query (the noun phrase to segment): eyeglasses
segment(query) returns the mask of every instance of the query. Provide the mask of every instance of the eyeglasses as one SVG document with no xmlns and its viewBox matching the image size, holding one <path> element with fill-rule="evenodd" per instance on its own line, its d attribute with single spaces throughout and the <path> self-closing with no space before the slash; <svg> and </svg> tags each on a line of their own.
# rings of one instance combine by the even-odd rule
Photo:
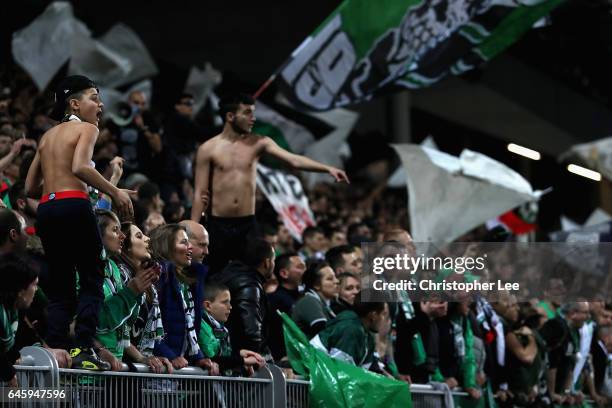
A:
<svg viewBox="0 0 612 408">
<path fill-rule="evenodd" d="M 192 106 L 194 105 L 194 101 L 192 100 L 182 100 L 184 101 L 180 101 L 179 104 L 187 106 Z"/>
</svg>

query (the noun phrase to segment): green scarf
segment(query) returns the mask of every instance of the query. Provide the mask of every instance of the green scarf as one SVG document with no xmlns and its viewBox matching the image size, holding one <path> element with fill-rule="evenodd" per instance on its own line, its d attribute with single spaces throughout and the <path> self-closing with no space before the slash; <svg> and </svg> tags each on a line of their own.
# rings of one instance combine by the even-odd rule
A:
<svg viewBox="0 0 612 408">
<path fill-rule="evenodd" d="M 15 336 L 18 326 L 18 311 L 12 308 L 8 309 L 4 306 L 0 304 L 0 351 L 5 352 L 9 351 L 14 345 L 15 340 Z"/>
<path fill-rule="evenodd" d="M 104 273 L 105 273 L 104 286 L 103 285 L 105 297 L 116 295 L 124 287 L 122 282 L 121 273 L 116 263 L 109 258 L 106 263 Z M 130 346 L 130 329 L 138 313 L 132 313 L 132 314 L 128 321 L 119 328 L 117 329 L 118 333 L 118 348 L 124 349 Z"/>
</svg>

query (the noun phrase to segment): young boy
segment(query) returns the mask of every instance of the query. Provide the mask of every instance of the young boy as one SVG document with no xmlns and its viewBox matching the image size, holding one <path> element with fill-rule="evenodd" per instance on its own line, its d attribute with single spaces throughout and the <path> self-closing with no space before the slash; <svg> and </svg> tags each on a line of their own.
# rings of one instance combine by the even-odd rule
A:
<svg viewBox="0 0 612 408">
<path fill-rule="evenodd" d="M 112 199 L 116 210 L 124 216 L 133 217 L 132 204 L 127 190 L 117 189 L 90 165 L 98 132 L 98 124 L 103 105 L 100 99 L 97 86 L 89 79 L 83 76 L 69 76 L 60 83 L 55 93 L 56 104 L 51 117 L 61 122 L 43 135 L 25 181 L 26 194 L 31 198 L 40 198 L 36 229 L 44 248 L 49 267 L 48 312 L 49 325 L 47 343 L 54 348 L 69 348 L 68 330 L 71 320 L 76 316 L 75 333 L 76 343 L 71 352 L 72 368 L 97 370 L 108 369 L 108 364 L 98 358 L 93 348 L 99 310 L 103 300 L 104 259 L 103 246 L 89 198 L 87 187 L 89 185 L 109 195 Z M 78 296 L 76 289 L 76 272 L 78 268 L 80 281 L 80 290 Z"/>
<path fill-rule="evenodd" d="M 261 367 L 266 364 L 264 358 L 257 353 L 244 349 L 237 352 L 232 350 L 228 331 L 224 324 L 227 320 L 232 308 L 229 288 L 220 283 L 212 281 L 205 284 L 203 305 L 205 310 L 202 321 L 198 338 L 199 346 L 206 357 L 210 358 L 219 365 L 221 373 L 228 376 L 244 367 L 247 375 L 251 376 L 255 368 Z"/>
</svg>

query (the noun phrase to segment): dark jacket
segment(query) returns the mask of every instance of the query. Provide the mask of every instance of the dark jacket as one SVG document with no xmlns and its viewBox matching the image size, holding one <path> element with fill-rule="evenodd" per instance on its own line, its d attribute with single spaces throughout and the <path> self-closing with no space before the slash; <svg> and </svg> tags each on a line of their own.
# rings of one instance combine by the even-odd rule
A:
<svg viewBox="0 0 612 408">
<path fill-rule="evenodd" d="M 594 340 L 592 344 L 591 351 L 593 367 L 594 379 L 594 384 L 597 392 L 601 394 L 605 379 L 606 375 L 606 371 L 608 364 L 608 355 L 607 350 L 604 349 L 595 335 Z"/>
<path fill-rule="evenodd" d="M 181 355 L 185 338 L 185 315 L 179 291 L 178 280 L 175 270 L 175 266 L 170 262 L 164 262 L 162 265 L 162 272 L 157 287 L 163 327 L 165 335 L 163 339 L 155 345 L 154 351 L 154 355 L 173 359 Z M 199 330 L 201 322 L 203 297 L 204 283 L 207 275 L 207 269 L 204 265 L 197 263 L 192 263 L 189 271 L 197 277 L 197 282 L 190 287 L 194 303 L 194 326 L 197 334 Z M 201 351 L 196 356 L 182 356 L 192 363 L 205 357 Z"/>
<path fill-rule="evenodd" d="M 438 327 L 435 320 L 431 320 L 426 314 L 422 312 L 418 303 L 413 303 L 415 314 L 414 318 L 407 321 L 403 313 L 399 313 L 396 325 L 395 360 L 400 373 L 410 375 L 413 382 L 422 384 L 428 383 L 431 377 L 439 366 L 439 336 Z M 417 334 L 421 339 L 426 357 L 425 361 L 419 365 L 415 363 L 416 356 L 415 345 L 415 339 Z"/>
<path fill-rule="evenodd" d="M 332 301 L 330 306 L 333 312 L 337 315 L 347 310 L 353 310 L 352 305 L 348 303 L 344 300 L 338 297 Z"/>
<path fill-rule="evenodd" d="M 250 267 L 239 261 L 231 261 L 220 274 L 215 275 L 214 279 L 228 287 L 231 295 L 231 301 L 232 311 L 226 324 L 230 334 L 232 349 L 237 350 L 246 349 L 257 352 L 265 356 L 271 354 L 268 345 L 269 321 L 269 310 L 268 303 L 263 286 L 265 279 L 254 268 Z"/>
<path fill-rule="evenodd" d="M 278 311 L 291 315 L 291 312 L 294 305 L 298 300 L 300 296 L 298 289 L 292 290 L 287 289 L 280 285 L 279 286 L 276 291 L 268 295 L 268 299 L 270 308 L 270 329 L 269 346 L 273 356 L 276 361 L 287 355 L 284 342 L 283 328 L 282 321 L 277 311 Z"/>
</svg>

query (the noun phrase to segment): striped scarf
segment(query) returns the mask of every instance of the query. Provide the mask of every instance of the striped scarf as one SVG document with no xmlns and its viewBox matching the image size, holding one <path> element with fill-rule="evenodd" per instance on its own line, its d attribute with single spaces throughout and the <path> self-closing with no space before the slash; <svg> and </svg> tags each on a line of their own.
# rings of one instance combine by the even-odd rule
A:
<svg viewBox="0 0 612 408">
<path fill-rule="evenodd" d="M 185 315 L 185 324 L 186 328 L 185 333 L 185 340 L 183 344 L 183 349 L 182 353 L 183 355 L 186 351 L 190 357 L 198 354 L 200 350 L 197 340 L 197 334 L 194 326 L 195 316 L 195 308 L 192 295 L 187 284 L 179 281 L 178 283 L 179 287 L 179 292 L 182 302 Z"/>
<path fill-rule="evenodd" d="M 161 316 L 161 310 L 160 310 L 158 294 L 154 286 L 151 286 L 151 304 L 149 308 L 147 318 L 140 341 L 139 340 L 138 348 L 144 356 L 152 356 L 155 343 L 161 341 L 164 335 L 164 331 Z M 146 297 L 143 297 L 143 304 L 147 301 Z"/>
<path fill-rule="evenodd" d="M 105 276 L 104 285 L 108 292 L 105 289 L 105 298 L 109 295 L 115 296 L 119 290 L 123 289 L 122 275 L 120 270 L 116 263 L 112 260 L 108 258 L 105 268 Z M 124 321 L 117 330 L 119 339 L 118 343 L 118 347 L 124 349 L 130 346 L 130 330 L 136 316 L 138 315 L 136 305 L 135 309 L 132 309 L 129 316 L 127 316 L 128 320 Z"/>
<path fill-rule="evenodd" d="M 164 332 L 161 316 L 158 294 L 154 285 L 152 285 L 149 294 L 150 304 L 147 306 L 147 296 L 142 296 L 142 300 L 140 307 L 144 310 L 148 310 L 143 330 L 136 345 L 137 349 L 145 356 L 152 356 L 155 344 L 163 338 Z M 122 259 L 119 268 L 123 284 L 126 285 L 135 275 L 125 259 Z"/>
</svg>

